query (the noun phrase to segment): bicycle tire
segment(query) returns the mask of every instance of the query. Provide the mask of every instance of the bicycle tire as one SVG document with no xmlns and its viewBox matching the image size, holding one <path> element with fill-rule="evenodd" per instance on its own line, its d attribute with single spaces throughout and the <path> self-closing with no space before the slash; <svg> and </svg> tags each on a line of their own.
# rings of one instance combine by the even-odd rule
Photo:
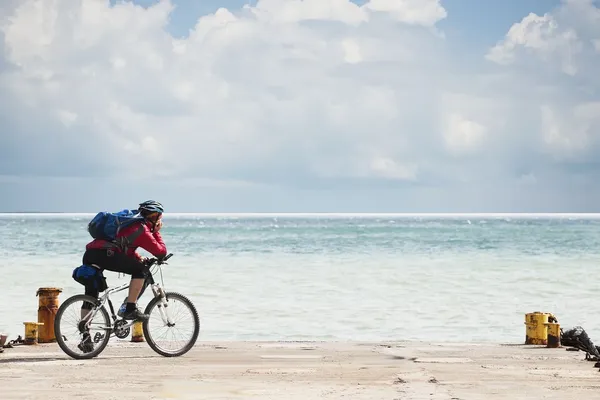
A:
<svg viewBox="0 0 600 400">
<path fill-rule="evenodd" d="M 200 324 L 198 312 L 194 304 L 185 296 L 176 292 L 166 292 L 165 294 L 167 299 L 176 298 L 183 302 L 192 312 L 194 321 L 194 331 L 191 339 L 189 343 L 177 352 L 166 352 L 160 349 L 149 332 L 148 327 L 148 323 L 149 319 L 143 322 L 142 327 L 144 336 L 150 348 L 160 355 L 167 357 L 177 357 L 185 354 L 194 347 L 200 332 Z M 148 304 L 144 312 L 145 314 L 150 315 L 152 310 L 161 299 L 155 296 Z"/>
<path fill-rule="evenodd" d="M 58 345 L 63 351 L 72 358 L 80 360 L 81 359 L 90 359 L 99 355 L 106 347 L 109 341 L 112 328 L 109 324 L 110 331 L 107 329 L 104 340 L 97 345 L 92 352 L 79 354 L 71 350 L 64 341 L 61 333 L 60 324 L 63 315 L 66 309 L 73 303 L 77 301 L 85 301 L 95 305 L 98 304 L 98 300 L 91 296 L 79 294 L 71 297 L 64 301 L 59 308 L 55 317 L 54 326 L 55 337 Z M 97 311 L 101 312 L 110 325 L 111 320 L 107 311 L 103 306 Z"/>
</svg>

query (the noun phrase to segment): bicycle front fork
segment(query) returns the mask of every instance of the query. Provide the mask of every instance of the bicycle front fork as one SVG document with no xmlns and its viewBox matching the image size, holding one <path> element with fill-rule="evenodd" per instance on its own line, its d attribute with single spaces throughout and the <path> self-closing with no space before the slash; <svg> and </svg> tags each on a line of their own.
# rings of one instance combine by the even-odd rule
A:
<svg viewBox="0 0 600 400">
<path fill-rule="evenodd" d="M 162 287 L 153 285 L 152 290 L 154 294 L 159 300 L 157 304 L 158 309 L 164 324 L 169 327 L 175 326 L 171 318 L 169 314 L 168 304 L 167 302 L 166 295 Z"/>
</svg>

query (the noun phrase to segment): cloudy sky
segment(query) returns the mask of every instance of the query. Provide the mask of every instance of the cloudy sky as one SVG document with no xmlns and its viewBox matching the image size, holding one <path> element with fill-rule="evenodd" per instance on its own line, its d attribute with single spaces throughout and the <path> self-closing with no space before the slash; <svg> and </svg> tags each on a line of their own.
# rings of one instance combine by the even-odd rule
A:
<svg viewBox="0 0 600 400">
<path fill-rule="evenodd" d="M 148 198 L 158 199 L 172 212 L 600 212 L 600 4 L 592 0 L 187 0 L 110 1 L 106 0 L 1 0 L 0 5 L 0 211 L 89 211 L 133 206 Z"/>
</svg>

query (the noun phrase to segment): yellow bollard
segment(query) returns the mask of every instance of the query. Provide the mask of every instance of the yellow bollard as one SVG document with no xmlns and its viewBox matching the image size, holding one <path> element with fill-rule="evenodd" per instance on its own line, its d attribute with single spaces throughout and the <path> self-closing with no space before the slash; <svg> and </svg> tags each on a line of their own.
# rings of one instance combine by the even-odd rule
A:
<svg viewBox="0 0 600 400">
<path fill-rule="evenodd" d="M 49 287 L 45 288 L 39 288 L 35 296 L 39 296 L 38 317 L 38 322 L 43 324 L 43 327 L 39 329 L 38 340 L 39 343 L 47 343 L 55 341 L 54 328 L 54 320 L 59 307 L 58 296 L 63 290 L 60 288 L 56 288 Z"/>
<path fill-rule="evenodd" d="M 561 340 L 560 342 L 561 335 L 560 328 L 560 324 L 556 322 L 552 322 L 545 324 L 547 325 L 548 333 L 547 348 L 556 348 L 561 347 Z"/>
<path fill-rule="evenodd" d="M 38 326 L 42 326 L 43 324 L 44 323 L 32 322 L 24 322 L 25 328 L 25 333 L 24 344 L 29 345 L 33 345 L 38 344 Z"/>
<path fill-rule="evenodd" d="M 556 318 L 550 313 L 544 313 L 535 311 L 535 312 L 526 314 L 525 318 L 526 332 L 526 337 L 525 344 L 538 345 L 547 345 L 548 339 L 548 323 L 556 321 Z"/>
<path fill-rule="evenodd" d="M 143 333 L 142 322 L 140 321 L 136 321 L 132 326 L 132 333 L 131 342 L 144 342 L 144 337 Z"/>
</svg>

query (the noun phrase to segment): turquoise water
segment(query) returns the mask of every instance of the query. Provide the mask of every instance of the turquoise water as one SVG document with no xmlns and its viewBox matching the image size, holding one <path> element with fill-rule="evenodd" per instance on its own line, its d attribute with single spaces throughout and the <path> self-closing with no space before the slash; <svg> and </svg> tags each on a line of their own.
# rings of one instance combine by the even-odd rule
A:
<svg viewBox="0 0 600 400">
<path fill-rule="evenodd" d="M 414 215 L 222 215 L 173 214 L 165 217 L 163 236 L 168 247 L 175 255 L 163 272 L 167 289 L 184 293 L 192 299 L 202 315 L 201 340 L 416 340 L 523 342 L 525 333 L 524 314 L 535 311 L 554 312 L 563 327 L 581 325 L 600 343 L 600 307 L 595 300 L 599 289 L 600 215 L 521 216 L 491 215 L 418 216 Z M 37 320 L 37 287 L 56 286 L 63 288 L 62 299 L 82 291 L 82 287 L 71 279 L 71 271 L 80 264 L 85 245 L 89 240 L 85 225 L 93 215 L 63 214 L 0 214 L 0 289 L 2 304 L 0 308 L 0 330 L 14 336 L 23 333 L 23 322 Z M 110 286 L 125 283 L 128 279 L 108 271 L 106 275 Z M 140 303 L 149 301 L 146 294 Z"/>
</svg>

